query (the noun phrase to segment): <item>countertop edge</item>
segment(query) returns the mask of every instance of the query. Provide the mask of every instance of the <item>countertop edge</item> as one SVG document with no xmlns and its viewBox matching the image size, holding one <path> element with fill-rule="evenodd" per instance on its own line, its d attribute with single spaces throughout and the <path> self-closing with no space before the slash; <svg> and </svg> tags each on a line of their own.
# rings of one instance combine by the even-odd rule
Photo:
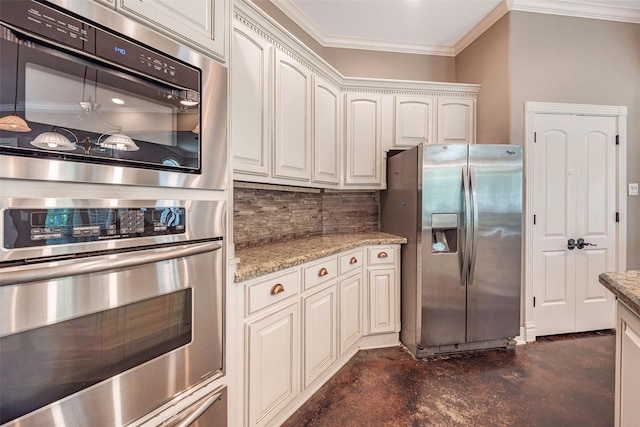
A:
<svg viewBox="0 0 640 427">
<path fill-rule="evenodd" d="M 640 318 L 640 284 L 638 281 L 638 271 L 634 271 L 630 272 L 607 272 L 599 274 L 599 282 L 608 289 L 635 314 Z M 629 278 L 629 273 L 633 274 L 633 278 Z"/>
<path fill-rule="evenodd" d="M 381 233 L 375 233 L 375 235 L 365 234 L 361 236 L 355 235 L 333 235 L 287 242 L 284 244 L 297 245 L 310 245 L 312 249 L 305 249 L 298 254 L 279 256 L 271 250 L 278 245 L 268 245 L 249 249 L 254 252 L 263 251 L 272 255 L 269 261 L 246 265 L 242 264 L 242 256 L 240 256 L 240 262 L 234 276 L 234 283 L 239 283 L 319 259 L 360 247 L 372 245 L 394 245 L 407 243 L 407 238 Z M 334 239 L 338 241 L 326 243 L 326 239 Z M 236 251 L 241 255 L 243 250 Z"/>
</svg>

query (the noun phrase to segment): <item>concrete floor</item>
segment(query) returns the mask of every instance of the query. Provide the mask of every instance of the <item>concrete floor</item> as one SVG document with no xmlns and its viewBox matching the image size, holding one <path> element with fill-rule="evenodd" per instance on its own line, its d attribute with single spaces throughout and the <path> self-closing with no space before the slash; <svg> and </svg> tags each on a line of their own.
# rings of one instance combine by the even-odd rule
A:
<svg viewBox="0 0 640 427">
<path fill-rule="evenodd" d="M 459 426 L 488 427 L 509 426 L 528 427 L 613 426 L 614 408 L 615 331 L 598 332 L 539 338 L 536 342 L 518 346 L 513 350 L 496 350 L 467 355 L 459 355 L 428 360 L 419 360 L 403 347 L 398 347 L 360 351 L 327 383 L 282 426 L 287 427 L 314 426 Z"/>
</svg>

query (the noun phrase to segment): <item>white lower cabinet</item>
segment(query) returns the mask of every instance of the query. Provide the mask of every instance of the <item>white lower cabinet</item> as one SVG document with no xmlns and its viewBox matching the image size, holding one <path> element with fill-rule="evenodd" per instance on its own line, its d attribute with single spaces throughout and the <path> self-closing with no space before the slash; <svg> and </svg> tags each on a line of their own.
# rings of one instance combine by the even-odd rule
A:
<svg viewBox="0 0 640 427">
<path fill-rule="evenodd" d="M 616 364 L 615 414 L 615 427 L 633 427 L 640 426 L 640 318 L 636 315 L 623 304 L 618 301 L 617 309 Z"/>
<path fill-rule="evenodd" d="M 266 425 L 271 418 L 281 409 L 296 397 L 299 392 L 299 365 L 300 361 L 299 340 L 299 307 L 296 299 L 275 312 L 250 322 L 246 326 L 247 348 L 246 358 L 247 362 L 249 425 L 254 426 Z"/>
<path fill-rule="evenodd" d="M 398 267 L 399 249 L 381 246 L 368 248 L 368 324 L 368 334 L 375 334 L 400 331 L 399 301 L 400 297 L 399 290 L 399 271 Z"/>
<path fill-rule="evenodd" d="M 319 291 L 302 297 L 302 305 L 304 313 L 303 344 L 304 389 L 308 386 L 336 361 L 337 355 L 337 287 L 335 282 Z"/>
<path fill-rule="evenodd" d="M 244 427 L 279 425 L 356 353 L 362 342 L 368 338 L 377 338 L 366 347 L 392 345 L 397 344 L 399 328 L 399 276 L 398 270 L 399 245 L 375 245 L 349 250 L 238 284 L 241 296 L 245 336 L 240 354 L 244 354 L 243 409 Z"/>
<path fill-rule="evenodd" d="M 339 354 L 342 355 L 356 343 L 363 335 L 363 308 L 362 300 L 363 284 L 362 271 L 340 281 L 338 285 L 339 289 L 339 322 L 340 326 L 339 331 Z"/>
</svg>

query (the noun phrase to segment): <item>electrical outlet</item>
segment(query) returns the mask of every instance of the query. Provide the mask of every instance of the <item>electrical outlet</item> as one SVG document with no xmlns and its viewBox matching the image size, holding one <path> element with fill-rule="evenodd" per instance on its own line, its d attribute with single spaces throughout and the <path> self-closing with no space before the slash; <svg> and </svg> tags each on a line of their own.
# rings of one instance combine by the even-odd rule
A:
<svg viewBox="0 0 640 427">
<path fill-rule="evenodd" d="M 628 195 L 631 196 L 637 196 L 638 194 L 639 187 L 638 183 L 629 183 L 628 188 Z"/>
</svg>

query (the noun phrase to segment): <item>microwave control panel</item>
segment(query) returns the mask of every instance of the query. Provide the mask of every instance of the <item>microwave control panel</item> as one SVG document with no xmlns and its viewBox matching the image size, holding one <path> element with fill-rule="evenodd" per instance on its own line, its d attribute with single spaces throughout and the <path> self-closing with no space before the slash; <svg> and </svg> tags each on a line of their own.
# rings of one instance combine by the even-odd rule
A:
<svg viewBox="0 0 640 427">
<path fill-rule="evenodd" d="M 11 249 L 117 239 L 126 239 L 142 237 L 181 234 L 186 233 L 186 216 L 184 207 L 151 208 L 143 207 L 133 208 L 57 208 L 35 209 L 5 209 L 3 221 L 4 249 Z"/>
</svg>

